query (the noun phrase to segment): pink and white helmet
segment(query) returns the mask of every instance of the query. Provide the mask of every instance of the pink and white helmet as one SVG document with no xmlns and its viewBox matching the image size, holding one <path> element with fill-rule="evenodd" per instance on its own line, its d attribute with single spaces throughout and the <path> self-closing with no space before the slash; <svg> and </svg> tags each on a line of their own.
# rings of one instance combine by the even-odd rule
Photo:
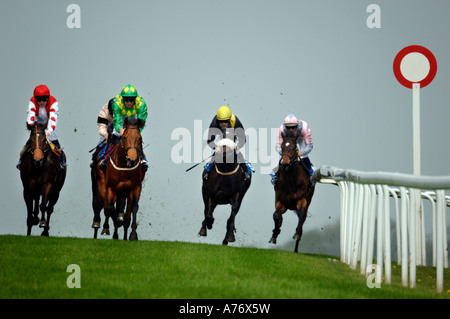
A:
<svg viewBox="0 0 450 319">
<path fill-rule="evenodd" d="M 289 114 L 285 117 L 284 121 L 284 125 L 287 127 L 297 126 L 299 123 L 299 121 L 297 117 L 293 114 Z"/>
</svg>

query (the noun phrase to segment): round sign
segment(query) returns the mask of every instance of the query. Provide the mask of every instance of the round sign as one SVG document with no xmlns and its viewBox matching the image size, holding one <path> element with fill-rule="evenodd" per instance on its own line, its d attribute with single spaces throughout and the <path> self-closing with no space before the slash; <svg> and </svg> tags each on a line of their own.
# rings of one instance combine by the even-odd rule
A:
<svg viewBox="0 0 450 319">
<path fill-rule="evenodd" d="M 427 48 L 417 45 L 411 45 L 401 50 L 395 57 L 393 67 L 394 74 L 398 81 L 404 86 L 411 89 L 414 83 L 420 83 L 420 87 L 422 88 L 429 84 L 435 77 L 437 70 L 437 63 L 435 57 Z"/>
</svg>

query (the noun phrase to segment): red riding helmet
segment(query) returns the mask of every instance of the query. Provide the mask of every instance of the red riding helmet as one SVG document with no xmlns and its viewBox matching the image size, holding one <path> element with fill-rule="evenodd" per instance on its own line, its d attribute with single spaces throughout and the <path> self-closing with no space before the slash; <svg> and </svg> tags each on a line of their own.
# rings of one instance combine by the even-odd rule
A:
<svg viewBox="0 0 450 319">
<path fill-rule="evenodd" d="M 50 96 L 50 92 L 49 88 L 45 85 L 39 85 L 34 89 L 34 92 L 33 96 Z"/>
</svg>

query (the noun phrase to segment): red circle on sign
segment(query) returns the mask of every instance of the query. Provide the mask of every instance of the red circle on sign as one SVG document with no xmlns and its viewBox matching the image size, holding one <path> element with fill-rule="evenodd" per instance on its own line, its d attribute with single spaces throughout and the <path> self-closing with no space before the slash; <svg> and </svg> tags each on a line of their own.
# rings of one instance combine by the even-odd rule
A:
<svg viewBox="0 0 450 319">
<path fill-rule="evenodd" d="M 422 46 L 416 45 L 412 45 L 402 49 L 396 56 L 394 60 L 393 67 L 394 74 L 397 80 L 404 86 L 411 89 L 414 83 L 420 83 L 420 87 L 422 88 L 428 85 L 434 78 L 437 72 L 437 63 L 435 58 L 431 51 L 426 48 Z M 413 52 L 422 53 L 428 60 L 430 65 L 430 69 L 428 75 L 422 80 L 418 82 L 412 82 L 404 77 L 401 71 L 400 66 L 402 61 L 405 56 Z"/>
</svg>

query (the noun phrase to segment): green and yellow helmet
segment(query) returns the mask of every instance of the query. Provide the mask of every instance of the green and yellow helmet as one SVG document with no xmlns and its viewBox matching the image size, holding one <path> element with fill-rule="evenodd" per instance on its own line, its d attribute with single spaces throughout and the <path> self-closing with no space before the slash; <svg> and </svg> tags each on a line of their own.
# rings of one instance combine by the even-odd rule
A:
<svg viewBox="0 0 450 319">
<path fill-rule="evenodd" d="M 124 86 L 122 90 L 120 95 L 123 97 L 137 97 L 138 95 L 137 90 L 133 85 L 127 84 L 129 85 Z"/>
</svg>

